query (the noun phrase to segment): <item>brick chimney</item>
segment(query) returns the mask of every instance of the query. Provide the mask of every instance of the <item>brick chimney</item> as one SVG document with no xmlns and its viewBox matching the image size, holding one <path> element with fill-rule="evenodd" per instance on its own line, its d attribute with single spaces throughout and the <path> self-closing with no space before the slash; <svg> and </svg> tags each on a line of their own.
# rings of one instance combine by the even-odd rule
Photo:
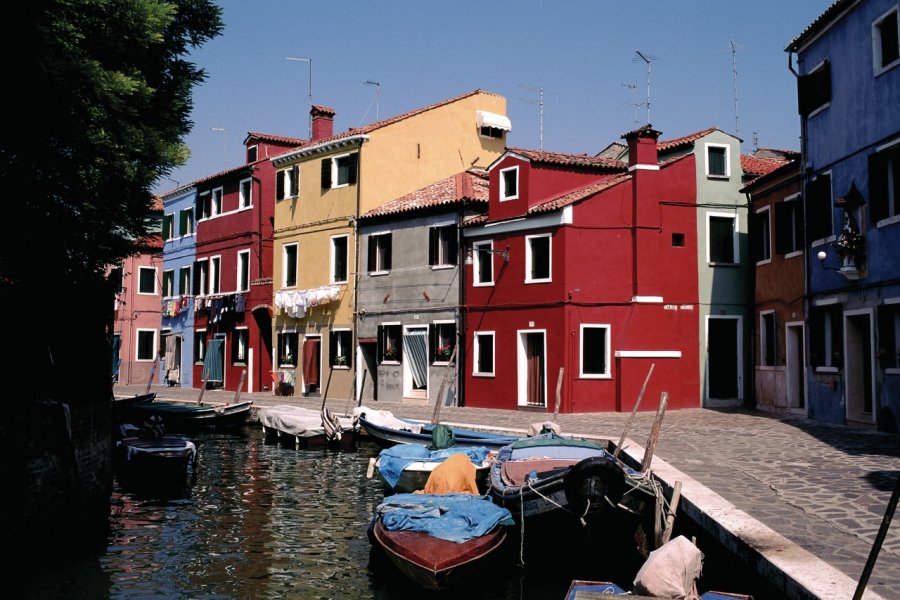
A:
<svg viewBox="0 0 900 600">
<path fill-rule="evenodd" d="M 627 141 L 629 165 L 630 168 L 636 165 L 651 165 L 655 168 L 658 164 L 657 147 L 657 141 L 662 132 L 654 130 L 649 124 L 627 133 L 622 136 Z"/>
<path fill-rule="evenodd" d="M 661 198 L 657 175 L 659 171 L 657 140 L 662 133 L 647 125 L 622 135 L 628 145 L 628 169 L 632 176 L 631 230 L 632 254 L 633 259 L 632 288 L 634 302 L 658 302 L 662 297 L 658 273 L 661 243 L 659 237 L 660 202 Z"/>
<path fill-rule="evenodd" d="M 316 141 L 333 136 L 333 119 L 335 112 L 332 108 L 325 106 L 317 105 L 313 105 L 310 110 L 312 122 L 312 141 Z"/>
</svg>

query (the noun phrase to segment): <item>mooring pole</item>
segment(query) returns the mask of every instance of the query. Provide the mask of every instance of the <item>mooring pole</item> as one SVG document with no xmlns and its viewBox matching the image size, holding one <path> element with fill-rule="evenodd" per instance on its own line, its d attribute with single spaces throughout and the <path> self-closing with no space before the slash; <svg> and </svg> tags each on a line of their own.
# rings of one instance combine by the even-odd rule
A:
<svg viewBox="0 0 900 600">
<path fill-rule="evenodd" d="M 870 576 L 885 538 L 898 503 L 898 497 L 900 497 L 900 476 L 895 482 L 894 489 L 877 536 L 872 548 L 855 593 L 852 600 L 861 600 Z"/>
</svg>

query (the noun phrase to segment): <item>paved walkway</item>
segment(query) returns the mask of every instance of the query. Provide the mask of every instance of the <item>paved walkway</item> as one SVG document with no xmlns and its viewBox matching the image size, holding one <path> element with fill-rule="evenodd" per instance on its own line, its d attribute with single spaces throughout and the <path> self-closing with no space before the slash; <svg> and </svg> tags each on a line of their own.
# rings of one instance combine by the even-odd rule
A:
<svg viewBox="0 0 900 600">
<path fill-rule="evenodd" d="M 699 522 L 794 599 L 851 600 L 881 528 L 900 469 L 900 435 L 832 425 L 794 416 L 775 416 L 747 410 L 682 409 L 665 413 L 652 464 L 653 473 L 667 485 L 682 481 L 680 508 Z M 495 431 L 527 432 L 530 424 L 552 419 L 552 414 L 445 406 L 440 409 L 440 421 Z M 900 514 L 896 514 L 882 545 L 863 596 L 866 600 L 900 599 Z M 559 415 L 557 421 L 564 434 L 620 440 L 631 413 L 581 413 Z M 640 463 L 656 412 L 638 412 L 628 429 L 624 450 Z M 430 421 L 434 414 L 433 406 L 381 401 L 372 403 L 371 408 L 390 411 L 396 416 Z M 270 393 L 241 394 L 241 400 L 253 399 L 254 409 L 281 403 L 321 409 L 322 399 L 274 396 Z M 152 386 L 159 399 L 196 401 L 200 390 Z M 234 402 L 235 392 L 206 390 L 202 402 L 213 404 Z M 145 392 L 146 385 L 115 386 L 117 398 Z M 354 408 L 347 400 L 330 399 L 327 406 L 340 414 Z"/>
</svg>

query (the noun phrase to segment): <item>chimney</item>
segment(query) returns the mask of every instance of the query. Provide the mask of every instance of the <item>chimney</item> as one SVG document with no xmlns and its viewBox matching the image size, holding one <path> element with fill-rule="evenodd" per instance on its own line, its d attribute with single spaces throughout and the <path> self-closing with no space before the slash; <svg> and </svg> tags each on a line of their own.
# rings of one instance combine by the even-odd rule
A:
<svg viewBox="0 0 900 600">
<path fill-rule="evenodd" d="M 657 141 L 662 132 L 652 129 L 651 125 L 648 124 L 640 128 L 627 133 L 622 136 L 627 142 L 628 148 L 629 170 L 638 165 L 657 167 L 658 163 L 657 148 Z"/>
<path fill-rule="evenodd" d="M 312 122 L 312 141 L 316 141 L 333 136 L 333 119 L 335 112 L 332 108 L 325 106 L 317 105 L 313 105 L 310 110 Z"/>
</svg>

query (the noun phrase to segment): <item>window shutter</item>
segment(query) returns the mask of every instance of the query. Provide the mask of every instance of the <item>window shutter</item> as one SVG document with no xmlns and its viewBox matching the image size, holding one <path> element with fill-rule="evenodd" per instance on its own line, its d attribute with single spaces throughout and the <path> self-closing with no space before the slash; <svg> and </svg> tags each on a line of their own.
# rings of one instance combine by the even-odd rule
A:
<svg viewBox="0 0 900 600">
<path fill-rule="evenodd" d="M 331 170 L 332 161 L 330 158 L 322 159 L 321 166 L 321 187 L 324 189 L 329 189 L 332 187 Z"/>
<path fill-rule="evenodd" d="M 347 156 L 348 180 L 348 184 L 357 184 L 358 160 L 358 153 L 354 153 Z"/>
<path fill-rule="evenodd" d="M 808 227 L 810 239 L 814 240 L 824 238 L 832 233 L 832 219 L 830 191 L 830 176 L 821 175 L 807 185 L 807 212 L 809 220 Z"/>
<path fill-rule="evenodd" d="M 279 170 L 276 175 L 276 200 L 282 200 L 284 197 L 284 184 L 285 170 Z"/>
<path fill-rule="evenodd" d="M 299 193 L 299 165 L 294 165 L 291 170 L 291 186 L 290 195 L 296 197 Z"/>
<path fill-rule="evenodd" d="M 763 229 L 765 221 L 761 213 L 753 213 L 750 218 L 750 251 L 753 258 L 754 262 L 758 262 L 763 259 Z"/>
<path fill-rule="evenodd" d="M 806 75 L 799 77 L 798 82 L 798 110 L 799 114 L 806 116 L 821 106 L 829 102 L 831 97 L 831 88 L 830 65 L 826 60 L 823 65 L 818 69 Z"/>
<path fill-rule="evenodd" d="M 438 340 L 436 334 L 436 327 L 433 323 L 428 326 L 429 345 L 428 343 L 428 360 L 429 364 L 434 362 L 436 352 L 436 348 L 438 344 Z"/>
<path fill-rule="evenodd" d="M 377 243 L 377 236 L 371 235 L 368 238 L 367 249 L 368 247 L 367 270 L 370 272 L 376 271 L 377 261 L 376 263 Z"/>
<path fill-rule="evenodd" d="M 792 228 L 793 224 L 791 217 L 792 207 L 793 203 L 780 202 L 774 205 L 774 209 L 775 221 L 774 225 L 775 235 L 775 252 L 781 255 L 785 255 L 793 250 L 791 241 L 793 234 Z"/>
<path fill-rule="evenodd" d="M 447 231 L 449 236 L 448 245 L 448 252 L 449 256 L 447 257 L 446 263 L 450 265 L 457 265 L 458 246 L 457 231 L 456 226 L 448 226 Z"/>
<path fill-rule="evenodd" d="M 336 333 L 330 330 L 329 335 L 329 366 L 333 367 L 335 360 L 337 347 L 336 338 Z"/>
<path fill-rule="evenodd" d="M 385 237 L 384 262 L 383 268 L 386 270 L 390 270 L 392 267 L 392 234 L 386 234 Z"/>
<path fill-rule="evenodd" d="M 351 369 L 353 365 L 353 352 L 351 347 L 352 343 L 351 340 L 352 336 L 349 331 L 345 331 L 340 333 L 344 338 L 345 343 L 346 341 L 345 348 L 346 366 Z"/>
<path fill-rule="evenodd" d="M 877 353 L 879 362 L 882 369 L 893 368 L 896 363 L 896 354 L 898 346 L 895 336 L 894 325 L 894 316 L 895 308 L 887 305 L 882 305 L 878 307 L 878 336 L 879 340 Z"/>
<path fill-rule="evenodd" d="M 870 216 L 872 223 L 874 223 L 889 216 L 888 211 L 887 161 L 884 153 L 870 155 L 868 162 L 869 182 L 869 192 Z M 900 181 L 896 183 L 900 186 Z"/>
<path fill-rule="evenodd" d="M 383 361 L 384 347 L 384 339 L 385 333 L 383 325 L 378 325 L 376 329 L 377 332 L 376 335 L 377 342 L 376 347 L 376 362 L 379 363 Z"/>
<path fill-rule="evenodd" d="M 433 227 L 429 229 L 429 265 L 433 265 L 437 264 L 437 246 L 439 238 L 437 228 Z"/>
</svg>

